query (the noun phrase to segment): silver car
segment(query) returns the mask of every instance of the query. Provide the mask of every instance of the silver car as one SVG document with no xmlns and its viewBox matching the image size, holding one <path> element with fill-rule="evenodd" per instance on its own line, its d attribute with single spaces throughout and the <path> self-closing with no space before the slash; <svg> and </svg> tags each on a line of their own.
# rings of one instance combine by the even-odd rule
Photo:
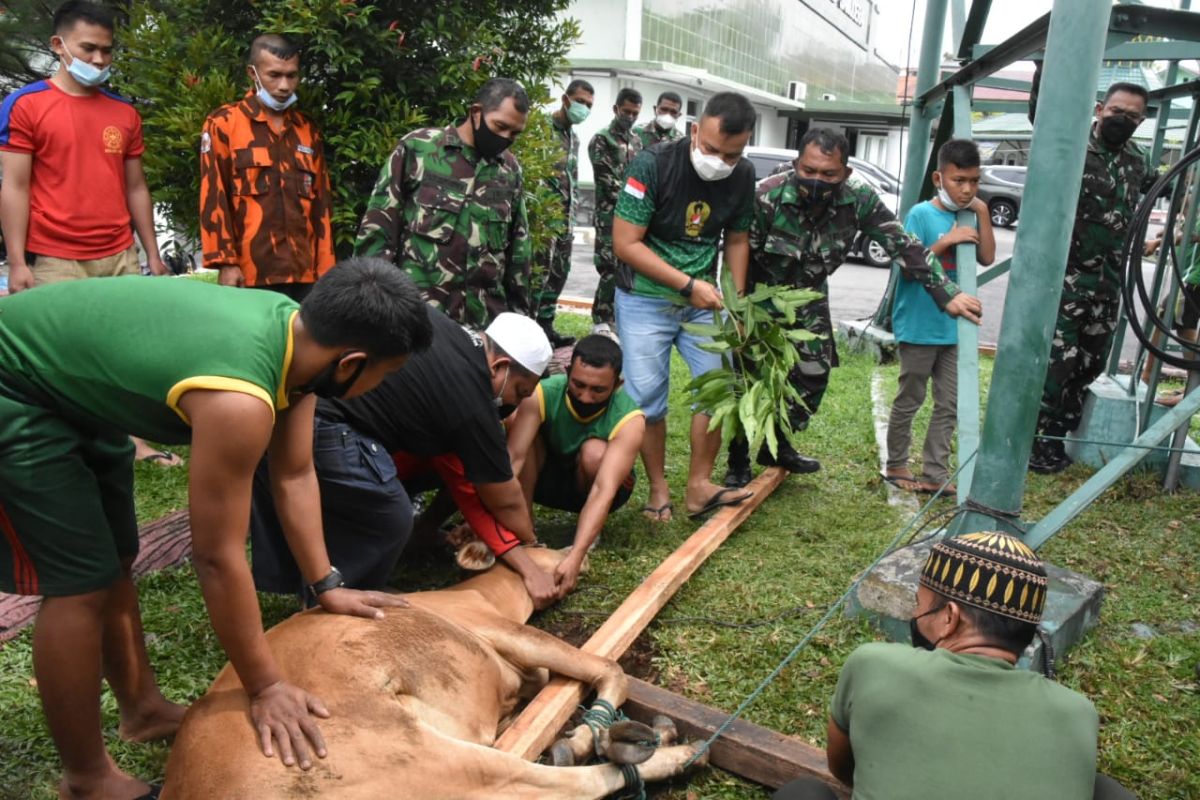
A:
<svg viewBox="0 0 1200 800">
<path fill-rule="evenodd" d="M 1022 200 L 1027 168 L 1023 166 L 989 165 L 982 168 L 978 194 L 988 205 L 993 226 L 1009 228 L 1016 224 Z"/>
</svg>

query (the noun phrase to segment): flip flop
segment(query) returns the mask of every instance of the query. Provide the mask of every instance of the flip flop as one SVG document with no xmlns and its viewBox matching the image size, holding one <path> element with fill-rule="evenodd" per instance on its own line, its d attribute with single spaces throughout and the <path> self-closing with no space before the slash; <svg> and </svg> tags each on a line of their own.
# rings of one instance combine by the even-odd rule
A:
<svg viewBox="0 0 1200 800">
<path fill-rule="evenodd" d="M 670 522 L 673 509 L 673 502 L 669 502 L 659 507 L 655 507 L 648 505 L 644 505 L 642 509 L 643 515 L 652 522 Z M 665 511 L 669 515 L 665 518 L 662 516 Z M 652 517 L 648 515 L 655 515 Z"/>
<path fill-rule="evenodd" d="M 929 494 L 935 491 L 937 487 L 929 488 L 929 485 L 918 480 L 914 477 L 908 477 L 880 474 L 884 481 L 902 491 L 920 494 Z"/>
<path fill-rule="evenodd" d="M 134 800 L 158 800 L 163 788 L 161 784 L 149 784 L 149 791 Z"/>
<path fill-rule="evenodd" d="M 183 460 L 175 454 L 167 451 L 157 451 L 139 460 L 145 462 L 160 462 L 158 466 L 169 467 L 182 466 Z"/>
<path fill-rule="evenodd" d="M 738 505 L 753 496 L 753 492 L 746 492 L 732 499 L 726 499 L 727 495 L 741 491 L 739 488 L 728 487 L 719 490 L 710 497 L 703 507 L 696 511 L 688 514 L 689 519 L 696 519 L 722 507 Z"/>
</svg>

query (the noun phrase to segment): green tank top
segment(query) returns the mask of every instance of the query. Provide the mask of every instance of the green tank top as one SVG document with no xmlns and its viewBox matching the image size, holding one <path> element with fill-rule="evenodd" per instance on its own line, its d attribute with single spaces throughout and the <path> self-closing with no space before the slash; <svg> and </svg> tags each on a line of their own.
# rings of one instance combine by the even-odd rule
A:
<svg viewBox="0 0 1200 800">
<path fill-rule="evenodd" d="M 223 390 L 245 393 L 263 400 L 273 411 L 287 408 L 286 379 L 293 352 L 292 319 L 299 311 L 295 301 L 273 292 L 223 287 L 186 279 L 127 276 L 81 280 L 48 285 L 0 299 L 0 391 L 54 411 L 84 428 L 116 430 L 164 443 L 187 443 L 191 436 L 190 422 L 177 403 L 185 393 L 194 389 Z"/>
<path fill-rule="evenodd" d="M 575 413 L 566 392 L 567 376 L 561 373 L 541 380 L 536 388 L 542 422 L 540 430 L 549 450 L 556 455 L 575 455 L 587 439 L 596 438 L 610 442 L 627 421 L 643 413 L 634 400 L 621 388 L 617 389 L 606 408 L 591 418 L 582 418 Z"/>
</svg>

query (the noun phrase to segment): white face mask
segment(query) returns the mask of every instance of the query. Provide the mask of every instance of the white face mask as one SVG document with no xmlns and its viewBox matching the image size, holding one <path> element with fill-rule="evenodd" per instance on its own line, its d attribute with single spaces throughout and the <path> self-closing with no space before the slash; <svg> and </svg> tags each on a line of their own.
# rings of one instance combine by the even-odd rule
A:
<svg viewBox="0 0 1200 800">
<path fill-rule="evenodd" d="M 957 211 L 965 209 L 967 207 L 957 205 L 943 186 L 938 186 L 938 199 L 947 210 L 952 211 Z"/>
<path fill-rule="evenodd" d="M 655 122 L 658 127 L 663 130 L 671 130 L 675 128 L 677 120 L 677 116 L 665 113 L 656 115 Z"/>
<path fill-rule="evenodd" d="M 728 177 L 732 174 L 734 167 L 728 164 L 718 156 L 714 155 L 702 154 L 697 147 L 692 147 L 691 152 L 691 162 L 698 176 L 703 180 L 711 182 L 721 180 Z"/>
<path fill-rule="evenodd" d="M 257 96 L 260 101 L 267 107 L 275 111 L 280 112 L 284 111 L 297 101 L 297 96 L 295 92 L 291 93 L 287 99 L 283 101 L 277 100 L 262 84 L 255 67 L 251 65 L 255 80 L 258 87 Z"/>
</svg>

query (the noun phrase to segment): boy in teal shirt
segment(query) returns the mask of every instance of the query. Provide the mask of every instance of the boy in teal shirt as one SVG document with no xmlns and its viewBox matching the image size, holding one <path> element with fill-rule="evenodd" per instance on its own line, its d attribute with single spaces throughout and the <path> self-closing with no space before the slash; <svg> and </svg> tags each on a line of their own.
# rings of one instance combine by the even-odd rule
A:
<svg viewBox="0 0 1200 800">
<path fill-rule="evenodd" d="M 893 310 L 893 327 L 901 365 L 898 391 L 891 411 L 888 429 L 885 480 L 906 491 L 933 492 L 949 479 L 948 461 L 956 418 L 957 368 L 957 321 L 940 309 L 920 284 L 902 276 L 897 286 Z M 938 256 L 949 279 L 957 281 L 955 246 L 968 242 L 976 244 L 978 264 L 991 265 L 995 254 L 995 243 L 987 205 L 976 197 L 981 173 L 979 150 L 971 140 L 949 140 L 938 150 L 938 170 L 932 174 L 937 197 L 913 206 L 905 220 L 905 228 Z M 932 379 L 935 405 L 923 448 L 923 476 L 915 478 L 908 466 L 914 416 L 925 400 L 927 385 Z M 979 227 L 957 227 L 957 211 L 973 210 Z"/>
</svg>

